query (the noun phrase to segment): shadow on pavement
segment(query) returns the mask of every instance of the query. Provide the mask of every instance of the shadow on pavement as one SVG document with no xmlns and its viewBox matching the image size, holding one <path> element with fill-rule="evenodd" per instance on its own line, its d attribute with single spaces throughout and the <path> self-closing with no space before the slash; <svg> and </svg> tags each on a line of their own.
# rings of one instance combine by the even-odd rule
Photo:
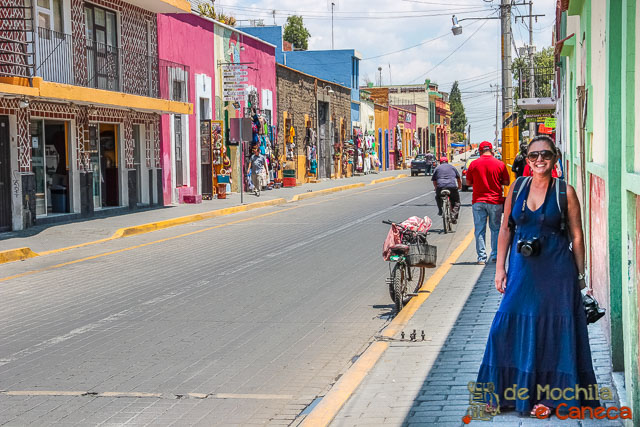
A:
<svg viewBox="0 0 640 427">
<path fill-rule="evenodd" d="M 501 296 L 492 285 L 495 272 L 495 264 L 485 266 L 471 293 L 462 308 L 450 332 L 444 341 L 403 422 L 403 426 L 414 425 L 465 426 L 463 419 L 470 409 L 470 393 L 468 389 L 468 382 L 475 381 L 482 360 L 490 327 L 501 300 Z M 577 426 L 594 425 L 621 426 L 619 422 L 608 420 L 559 420 L 554 416 L 547 420 L 539 420 L 510 410 L 497 416 L 491 422 L 511 426 L 548 425 Z M 589 332 L 592 355 L 598 383 L 611 388 L 612 381 L 609 349 L 599 324 L 589 326 Z M 469 425 L 486 425 L 488 421 L 472 420 Z M 606 406 L 619 406 L 616 402 L 606 402 Z M 468 265 L 462 262 L 455 265 Z"/>
</svg>

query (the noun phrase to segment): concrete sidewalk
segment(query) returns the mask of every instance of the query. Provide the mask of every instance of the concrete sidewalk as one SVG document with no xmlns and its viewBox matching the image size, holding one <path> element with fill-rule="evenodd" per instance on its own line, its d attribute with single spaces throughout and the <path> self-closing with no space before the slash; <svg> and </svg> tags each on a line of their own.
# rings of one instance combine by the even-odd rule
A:
<svg viewBox="0 0 640 427">
<path fill-rule="evenodd" d="M 327 180 L 313 184 L 305 184 L 301 186 L 290 188 L 283 188 L 261 192 L 261 196 L 257 197 L 251 193 L 245 193 L 243 205 L 239 193 L 227 194 L 227 198 L 204 201 L 200 204 L 185 204 L 134 211 L 128 213 L 50 225 L 36 226 L 23 231 L 0 233 L 0 252 L 25 247 L 29 248 L 34 252 L 39 253 L 109 238 L 120 229 L 197 214 L 201 214 L 215 210 L 235 207 L 260 202 L 274 201 L 278 199 L 292 200 L 295 196 L 305 197 L 313 192 L 355 184 L 369 184 L 373 181 L 388 178 L 392 179 L 402 175 L 410 175 L 410 170 L 395 170 L 334 180 Z M 425 186 L 432 184 L 425 182 Z"/>
<path fill-rule="evenodd" d="M 333 420 L 332 426 L 392 425 L 396 426 L 421 425 L 464 426 L 462 419 L 468 413 L 470 393 L 467 388 L 468 383 L 475 380 L 484 352 L 490 326 L 501 299 L 493 284 L 495 264 L 480 266 L 475 264 L 475 248 L 473 242 L 450 270 L 404 328 L 406 338 L 415 329 L 419 338 L 416 342 L 399 341 L 400 333 L 395 336 L 389 347 Z M 589 326 L 592 355 L 599 385 L 609 387 L 614 393 L 609 350 L 599 322 Z M 546 420 L 518 416 L 518 412 L 507 412 L 493 418 L 492 422 L 507 426 L 553 425 L 566 426 L 621 426 L 620 420 L 560 420 L 554 416 Z M 607 406 L 620 406 L 617 400 L 603 403 Z M 470 425 L 483 425 L 487 421 L 471 421 Z M 421 341 L 421 330 L 425 331 L 426 341 Z"/>
</svg>

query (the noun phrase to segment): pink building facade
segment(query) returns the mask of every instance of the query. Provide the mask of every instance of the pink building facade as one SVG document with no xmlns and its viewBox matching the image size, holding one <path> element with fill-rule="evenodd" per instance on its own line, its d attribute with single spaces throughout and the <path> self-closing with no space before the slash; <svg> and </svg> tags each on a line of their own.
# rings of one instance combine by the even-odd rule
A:
<svg viewBox="0 0 640 427">
<path fill-rule="evenodd" d="M 194 14 L 169 14 L 158 16 L 158 46 L 159 57 L 166 61 L 173 61 L 189 66 L 187 71 L 169 69 L 160 77 L 161 87 L 171 99 L 172 93 L 184 85 L 188 89 L 189 102 L 193 103 L 193 115 L 164 115 L 161 120 L 161 151 L 163 198 L 165 205 L 188 202 L 199 202 L 201 198 L 208 199 L 216 197 L 219 173 L 229 175 L 231 183 L 227 190 L 238 191 L 242 166 L 248 164 L 248 158 L 242 161 L 239 148 L 231 138 L 231 118 L 252 118 L 257 114 L 263 117 L 270 131 L 276 116 L 275 46 L 223 24 Z M 224 95 L 223 81 L 229 78 L 229 65 L 236 66 L 247 89 L 233 100 Z M 253 139 L 252 134 L 242 136 L 246 143 L 244 152 L 247 156 Z M 221 139 L 216 139 L 216 128 L 221 130 Z"/>
<path fill-rule="evenodd" d="M 402 169 L 407 167 L 406 162 L 412 155 L 415 143 L 416 121 L 416 114 L 408 110 L 395 106 L 389 106 L 389 127 L 390 131 L 389 158 L 389 169 Z"/>
<path fill-rule="evenodd" d="M 161 87 L 171 99 L 173 93 L 183 86 L 187 88 L 189 102 L 194 104 L 193 113 L 189 115 L 181 114 L 163 115 L 161 119 L 161 158 L 164 204 L 183 203 L 186 196 L 191 196 L 191 201 L 199 200 L 199 196 L 212 194 L 211 160 L 209 153 L 211 135 L 209 125 L 214 117 L 214 94 L 213 85 L 216 67 L 214 51 L 214 23 L 195 14 L 158 15 L 158 52 L 161 59 L 186 64 L 189 68 L 185 71 L 169 68 L 161 77 Z"/>
</svg>

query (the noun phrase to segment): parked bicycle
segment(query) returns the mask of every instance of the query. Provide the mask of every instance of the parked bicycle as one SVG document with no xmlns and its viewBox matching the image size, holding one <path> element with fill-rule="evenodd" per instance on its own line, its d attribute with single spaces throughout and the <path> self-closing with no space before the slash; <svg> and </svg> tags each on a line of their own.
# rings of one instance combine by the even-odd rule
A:
<svg viewBox="0 0 640 427">
<path fill-rule="evenodd" d="M 445 234 L 448 233 L 453 232 L 453 225 L 452 220 L 453 218 L 451 201 L 450 200 L 450 191 L 446 189 L 443 189 L 440 194 L 442 201 L 442 209 L 443 229 Z"/>
<path fill-rule="evenodd" d="M 436 247 L 428 244 L 427 235 L 430 220 L 425 232 L 416 231 L 405 225 L 387 220 L 382 222 L 390 225 L 398 231 L 400 236 L 399 242 L 389 246 L 390 275 L 387 281 L 390 297 L 394 302 L 398 314 L 412 297 L 416 295 L 425 280 L 425 267 L 435 267 L 437 254 Z"/>
</svg>

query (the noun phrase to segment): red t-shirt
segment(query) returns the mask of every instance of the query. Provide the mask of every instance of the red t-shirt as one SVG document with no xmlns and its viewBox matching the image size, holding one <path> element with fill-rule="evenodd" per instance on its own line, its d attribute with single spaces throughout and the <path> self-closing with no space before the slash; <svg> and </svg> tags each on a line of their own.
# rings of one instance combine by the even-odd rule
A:
<svg viewBox="0 0 640 427">
<path fill-rule="evenodd" d="M 473 187 L 472 203 L 504 204 L 505 199 L 503 195 L 503 186 L 506 181 L 508 186 L 510 178 L 505 164 L 491 155 L 484 155 L 470 163 L 466 176 L 467 183 Z"/>
</svg>

